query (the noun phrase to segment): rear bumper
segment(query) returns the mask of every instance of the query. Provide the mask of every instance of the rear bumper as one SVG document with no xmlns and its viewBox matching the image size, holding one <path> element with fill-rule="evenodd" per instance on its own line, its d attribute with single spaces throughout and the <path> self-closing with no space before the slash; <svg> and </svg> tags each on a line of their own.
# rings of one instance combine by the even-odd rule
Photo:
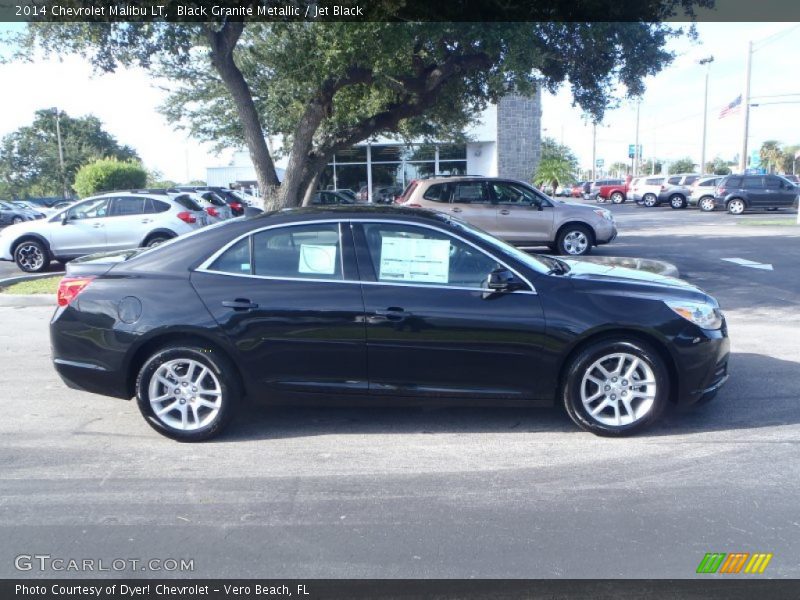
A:
<svg viewBox="0 0 800 600">
<path fill-rule="evenodd" d="M 72 389 L 125 399 L 131 398 L 124 386 L 120 386 L 120 382 L 125 380 L 119 374 L 109 371 L 100 365 L 66 360 L 53 357 L 54 368 L 66 385 Z"/>
</svg>

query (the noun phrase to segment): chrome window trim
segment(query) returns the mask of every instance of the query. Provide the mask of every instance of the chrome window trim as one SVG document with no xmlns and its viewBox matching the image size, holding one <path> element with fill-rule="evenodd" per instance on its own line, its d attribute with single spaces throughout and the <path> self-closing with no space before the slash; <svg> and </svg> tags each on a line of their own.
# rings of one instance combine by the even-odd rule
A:
<svg viewBox="0 0 800 600">
<path fill-rule="evenodd" d="M 274 224 L 246 232 L 240 235 L 215 252 L 193 271 L 221 275 L 271 280 L 357 284 L 366 285 L 377 285 L 403 287 L 416 287 L 426 289 L 448 289 L 487 292 L 493 292 L 493 289 L 452 286 L 443 286 L 432 284 L 398 283 L 390 282 L 353 280 L 344 278 L 342 226 L 343 222 L 352 223 L 381 223 L 407 225 L 425 228 L 450 236 L 474 248 L 513 273 L 529 286 L 530 290 L 516 290 L 509 293 L 537 295 L 536 289 L 529 279 L 503 261 L 467 239 L 457 234 L 432 225 L 411 221 L 388 219 L 364 218 L 350 218 L 346 219 L 326 219 Z M 338 223 L 339 233 L 340 258 L 343 279 L 333 279 L 290 277 L 281 277 L 250 274 L 228 273 L 209 269 L 210 265 L 221 255 L 231 247 L 247 236 L 253 236 L 264 231 L 278 228 L 329 223 Z M 251 263 L 253 258 L 251 253 Z"/>
</svg>

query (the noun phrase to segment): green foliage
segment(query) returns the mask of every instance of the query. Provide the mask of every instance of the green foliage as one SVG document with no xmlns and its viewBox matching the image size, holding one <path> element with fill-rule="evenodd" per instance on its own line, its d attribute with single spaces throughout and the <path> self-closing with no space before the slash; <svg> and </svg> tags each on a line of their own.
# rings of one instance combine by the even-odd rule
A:
<svg viewBox="0 0 800 600">
<path fill-rule="evenodd" d="M 663 164 L 661 160 L 655 159 L 649 159 L 640 164 L 639 172 L 642 175 L 661 174 L 663 169 Z"/>
<path fill-rule="evenodd" d="M 772 140 L 768 140 L 763 143 L 759 151 L 759 154 L 763 167 L 764 165 L 771 174 L 780 168 L 784 161 L 784 153 L 780 146 L 778 141 Z"/>
<path fill-rule="evenodd" d="M 147 170 L 146 188 L 172 188 L 179 184 L 175 181 L 164 179 L 162 172 L 156 169 Z"/>
<path fill-rule="evenodd" d="M 614 174 L 618 177 L 623 177 L 628 174 L 629 164 L 624 162 L 613 162 L 609 167 L 609 172 Z"/>
<path fill-rule="evenodd" d="M 537 185 L 544 185 L 551 186 L 554 191 L 560 185 L 570 184 L 576 181 L 574 174 L 574 164 L 567 158 L 563 156 L 543 156 L 533 177 L 533 183 Z"/>
<path fill-rule="evenodd" d="M 82 198 L 106 191 L 136 188 L 144 188 L 147 182 L 147 172 L 136 161 L 120 161 L 113 158 L 97 160 L 84 166 L 79 170 L 75 179 L 74 189 Z"/>
<path fill-rule="evenodd" d="M 687 157 L 670 162 L 669 165 L 669 174 L 686 173 L 690 173 L 694 171 L 694 163 L 692 159 Z"/>
<path fill-rule="evenodd" d="M 716 175 L 728 175 L 732 173 L 731 163 L 722 159 L 722 158 L 717 156 L 712 161 L 707 163 L 703 172 Z"/>
<path fill-rule="evenodd" d="M 55 113 L 53 109 L 41 109 L 36 111 L 33 123 L 4 136 L 0 142 L 0 195 L 23 198 L 33 196 L 54 196 L 62 194 L 64 186 L 59 158 Z M 71 189 L 78 169 L 87 162 L 105 157 L 114 157 L 124 161 L 138 158 L 136 152 L 128 146 L 122 146 L 103 128 L 100 120 L 91 115 L 74 118 L 61 111 L 58 116 L 64 159 L 64 177 L 67 189 Z"/>
</svg>

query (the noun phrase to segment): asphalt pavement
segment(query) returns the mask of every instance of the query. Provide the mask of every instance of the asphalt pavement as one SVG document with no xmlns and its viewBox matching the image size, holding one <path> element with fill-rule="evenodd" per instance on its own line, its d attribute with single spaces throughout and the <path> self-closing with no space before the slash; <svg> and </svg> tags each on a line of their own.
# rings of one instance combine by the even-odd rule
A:
<svg viewBox="0 0 800 600">
<path fill-rule="evenodd" d="M 795 219 L 793 214 L 730 215 L 613 205 L 620 224 L 621 236 L 596 254 L 657 258 L 676 263 L 684 277 L 717 296 L 727 315 L 732 343 L 731 379 L 709 405 L 669 413 L 661 423 L 634 439 L 604 439 L 579 431 L 560 409 L 408 409 L 258 408 L 242 413 L 225 436 L 206 444 L 182 445 L 157 435 L 142 421 L 134 403 L 68 390 L 50 365 L 47 326 L 51 308 L 0 308 L 0 512 L 0 577 L 86 576 L 75 572 L 16 571 L 13 560 L 20 554 L 46 554 L 60 558 L 194 559 L 193 572 L 104 572 L 90 576 L 298 577 L 455 577 L 690 578 L 706 552 L 773 552 L 765 577 L 800 577 L 800 460 L 800 358 L 800 226 L 744 224 Z"/>
</svg>

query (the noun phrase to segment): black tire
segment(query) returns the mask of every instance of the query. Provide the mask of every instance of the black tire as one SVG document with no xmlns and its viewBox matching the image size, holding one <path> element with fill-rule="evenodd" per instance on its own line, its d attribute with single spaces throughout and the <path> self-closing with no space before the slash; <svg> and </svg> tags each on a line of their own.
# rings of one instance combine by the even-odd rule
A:
<svg viewBox="0 0 800 600">
<path fill-rule="evenodd" d="M 613 204 L 620 204 L 625 203 L 626 199 L 624 194 L 620 192 L 615 192 L 611 194 L 610 199 Z"/>
<path fill-rule="evenodd" d="M 621 337 L 600 340 L 585 347 L 572 359 L 566 370 L 562 388 L 562 400 L 568 415 L 580 428 L 600 436 L 621 437 L 637 433 L 653 423 L 660 417 L 669 401 L 669 375 L 663 360 L 657 351 L 648 344 L 634 338 Z M 605 356 L 618 353 L 625 353 L 638 359 L 643 370 L 647 367 L 653 374 L 656 388 L 652 402 L 647 407 L 647 400 L 632 406 L 635 415 L 638 407 L 644 411 L 642 415 L 636 417 L 629 423 L 619 425 L 604 423 L 592 416 L 584 405 L 581 395 L 581 388 L 584 384 L 584 377 L 594 364 Z M 608 405 L 597 414 L 604 419 L 615 419 L 616 412 L 612 405 Z M 620 398 L 616 400 L 620 415 L 627 411 Z M 607 393 L 594 408 L 598 408 L 600 404 L 608 399 Z M 628 394 L 636 385 L 622 389 Z"/>
<path fill-rule="evenodd" d="M 148 238 L 144 245 L 147 247 L 154 247 L 171 239 L 173 237 L 165 234 L 157 234 Z"/>
<path fill-rule="evenodd" d="M 687 204 L 685 197 L 679 194 L 675 194 L 669 198 L 669 203 L 672 209 L 681 209 L 686 208 Z"/>
<path fill-rule="evenodd" d="M 706 212 L 712 212 L 715 208 L 714 201 L 713 197 L 709 196 L 705 196 L 700 198 L 698 202 L 698 207 L 701 211 Z"/>
<path fill-rule="evenodd" d="M 17 216 L 12 219 L 12 224 L 18 224 L 23 222 L 25 220 L 21 217 Z"/>
<path fill-rule="evenodd" d="M 37 273 L 46 270 L 49 265 L 51 260 L 48 248 L 41 242 L 37 240 L 27 240 L 19 243 L 15 248 L 13 254 L 15 262 L 20 270 L 29 273 Z"/>
<path fill-rule="evenodd" d="M 209 439 L 221 433 L 233 416 L 241 398 L 239 382 L 235 377 L 235 368 L 228 358 L 215 349 L 191 344 L 177 344 L 164 347 L 153 354 L 142 366 L 136 379 L 136 393 L 138 406 L 147 423 L 160 434 L 181 442 L 196 442 Z M 207 368 L 219 386 L 219 406 L 216 414 L 206 423 L 193 429 L 186 430 L 173 426 L 157 415 L 150 401 L 150 391 L 152 380 L 162 365 L 171 361 L 179 362 L 183 360 L 198 363 Z M 180 404 L 186 407 L 183 412 L 188 412 L 195 399 L 182 396 Z M 174 410 L 167 412 L 164 416 L 181 411 L 178 406 Z M 212 416 L 210 410 L 205 416 Z M 206 381 L 210 375 L 205 375 Z M 163 402 L 169 402 L 173 397 Z M 187 388 L 184 393 L 189 393 Z"/>
<path fill-rule="evenodd" d="M 653 194 L 645 194 L 642 199 L 642 205 L 648 208 L 654 207 L 658 205 L 658 201 L 657 197 Z"/>
<path fill-rule="evenodd" d="M 743 200 L 738 198 L 733 199 L 729 200 L 726 207 L 728 212 L 732 215 L 741 215 L 746 209 L 746 205 Z"/>
<path fill-rule="evenodd" d="M 559 231 L 556 242 L 556 248 L 558 253 L 562 255 L 579 256 L 590 254 L 594 239 L 591 229 L 585 225 L 577 224 L 570 224 L 565 226 Z"/>
</svg>

